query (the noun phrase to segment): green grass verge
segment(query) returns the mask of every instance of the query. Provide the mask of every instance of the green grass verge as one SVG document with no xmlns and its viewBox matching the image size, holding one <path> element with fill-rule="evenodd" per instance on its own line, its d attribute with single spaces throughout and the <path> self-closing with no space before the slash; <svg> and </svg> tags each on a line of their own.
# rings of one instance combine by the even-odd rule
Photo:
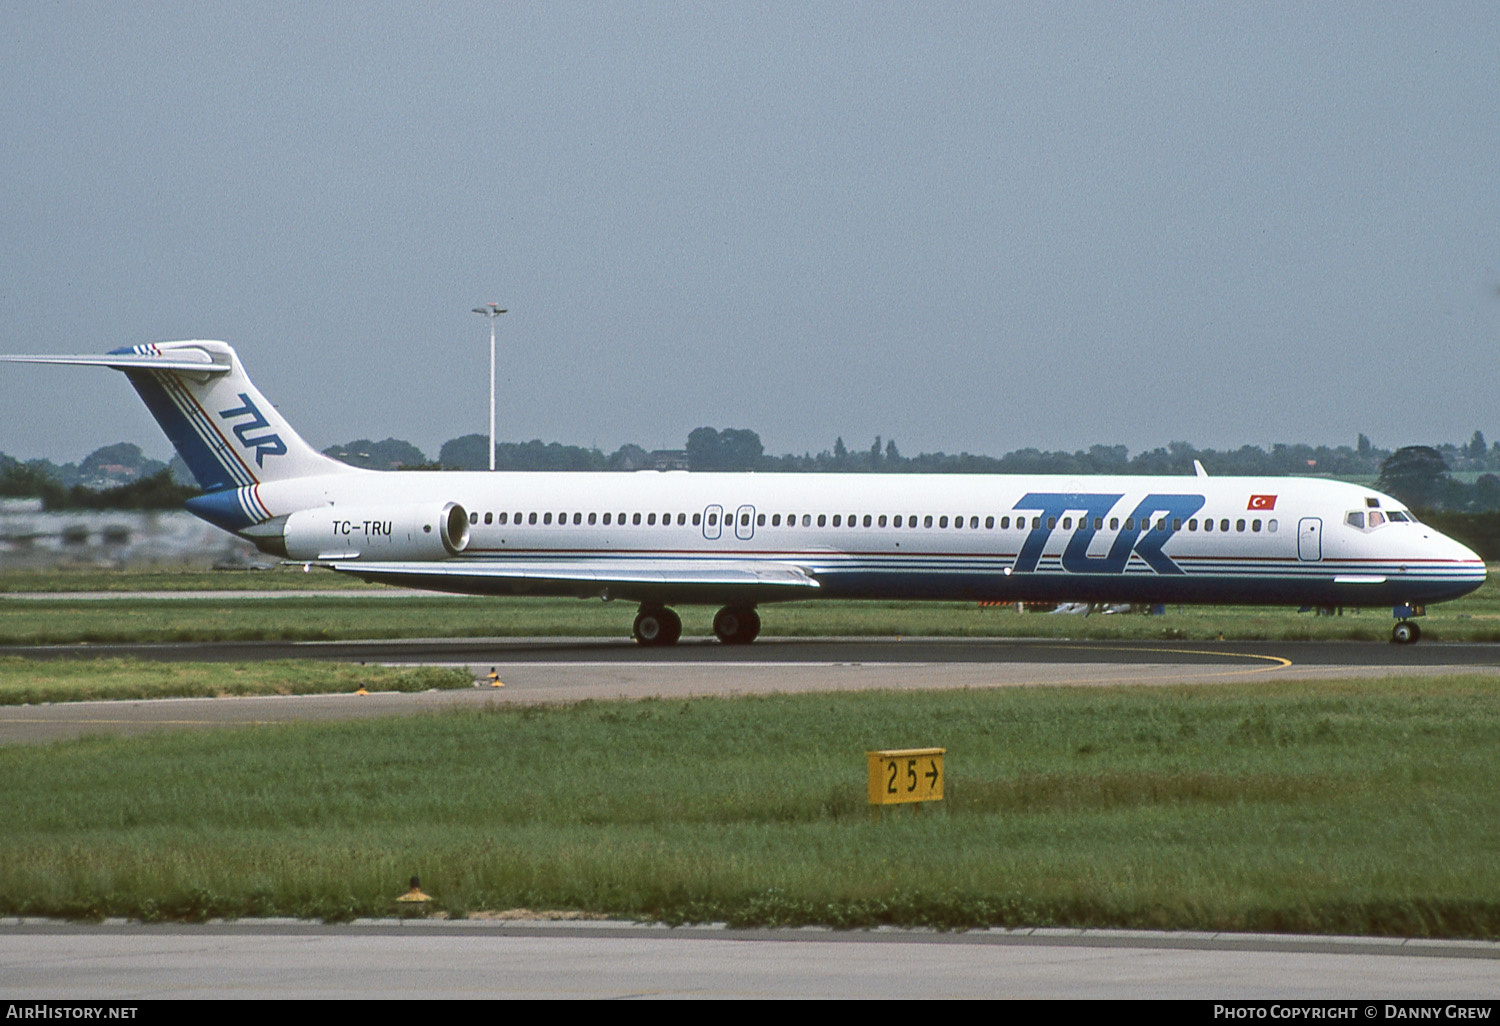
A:
<svg viewBox="0 0 1500 1026">
<path fill-rule="evenodd" d="M 5 829 L 0 834 L 0 914 L 188 919 L 272 914 L 334 918 L 387 914 L 412 873 L 448 915 L 514 908 L 580 910 L 675 923 L 985 926 L 1049 925 L 1500 938 L 1500 700 L 1490 679 L 1460 677 L 1176 688 L 1049 689 L 809 695 L 473 710 L 407 719 L 168 734 L 149 739 L 98 738 L 0 750 Z M 901 808 L 874 822 L 864 799 L 867 748 L 946 746 L 949 800 L 916 814 Z"/>
<path fill-rule="evenodd" d="M 464 598 L 423 594 L 374 600 L 354 593 L 390 591 L 337 575 L 284 567 L 263 571 L 108 571 L 73 569 L 0 573 L 0 645 L 160 642 L 203 640 L 329 640 L 417 637 L 564 636 L 627 637 L 634 614 L 631 604 L 542 598 Z M 814 601 L 762 605 L 763 636 L 903 636 L 1014 637 L 1144 640 L 1389 640 L 1392 620 L 1387 609 L 1347 610 L 1343 616 L 1325 617 L 1284 608 L 1168 606 L 1166 616 L 1018 614 L 1011 608 L 983 608 L 974 603 Z M 1500 573 L 1492 572 L 1482 589 L 1455 602 L 1434 606 L 1421 624 L 1427 640 L 1500 641 Z M 309 588 L 325 591 L 316 597 L 263 598 L 253 602 L 206 598 L 129 598 L 105 601 L 6 599 L 6 591 L 179 591 L 234 590 L 266 593 Z M 680 607 L 686 636 L 711 637 L 712 607 Z"/>
<path fill-rule="evenodd" d="M 305 573 L 299 565 L 278 565 L 264 569 L 206 570 L 191 568 L 107 568 L 63 565 L 45 568 L 7 568 L 0 575 L 0 594 L 22 592 L 101 592 L 226 590 L 241 591 L 279 591 L 312 589 L 328 591 L 380 590 L 382 586 L 369 584 L 346 575 L 323 571 Z"/>
<path fill-rule="evenodd" d="M 363 687 L 371 691 L 416 691 L 470 687 L 474 682 L 468 671 L 453 668 L 364 666 L 308 660 L 263 661 L 250 663 L 170 663 L 123 659 L 35 661 L 0 654 L 0 705 L 116 699 L 348 693 Z"/>
<path fill-rule="evenodd" d="M 239 601 L 213 598 L 86 600 L 82 599 L 28 600 L 0 597 L 0 645 L 16 645 L 241 640 L 325 640 L 418 637 L 561 636 L 628 637 L 635 610 L 631 604 L 544 598 L 469 598 L 421 595 L 378 599 L 334 592 L 323 595 Z M 821 602 L 773 603 L 760 607 L 764 637 L 877 636 L 1021 637 L 1137 640 L 1330 639 L 1389 641 L 1392 620 L 1387 609 L 1349 610 L 1342 616 L 1327 617 L 1280 608 L 1170 606 L 1164 616 L 1019 614 L 1009 607 L 987 609 L 971 602 Z M 1476 594 L 1432 609 L 1421 624 L 1426 640 L 1500 640 L 1500 583 L 1493 578 Z M 680 606 L 686 637 L 711 637 L 712 607 Z"/>
</svg>

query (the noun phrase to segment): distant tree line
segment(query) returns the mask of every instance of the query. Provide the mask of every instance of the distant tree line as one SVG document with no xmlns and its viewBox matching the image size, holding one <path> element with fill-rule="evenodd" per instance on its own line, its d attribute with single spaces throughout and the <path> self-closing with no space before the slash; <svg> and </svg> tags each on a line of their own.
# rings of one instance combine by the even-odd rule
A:
<svg viewBox="0 0 1500 1026">
<path fill-rule="evenodd" d="M 652 452 L 630 443 L 608 454 L 599 449 L 537 440 L 496 444 L 496 469 L 538 471 L 627 471 L 685 465 L 691 471 L 1190 475 L 1197 460 L 1214 476 L 1320 476 L 1370 483 L 1425 513 L 1468 514 L 1500 510 L 1500 443 L 1489 444 L 1478 430 L 1466 445 L 1408 446 L 1393 452 L 1376 447 L 1361 433 L 1353 446 L 1272 445 L 1269 450 L 1249 445 L 1227 450 L 1202 449 L 1180 441 L 1131 456 L 1124 445 L 1098 445 L 1070 452 L 1025 448 L 1000 456 L 940 452 L 903 456 L 895 441 L 876 437 L 870 447 L 851 450 L 840 436 L 830 448 L 816 453 L 769 455 L 753 429 L 704 427 L 691 431 L 683 451 Z M 0 497 L 41 497 L 47 508 L 175 508 L 198 491 L 179 457 L 168 465 L 145 457 L 136 445 L 122 443 L 97 450 L 75 465 L 39 460 L 21 462 L 0 454 Z M 328 455 L 353 465 L 377 469 L 487 469 L 488 436 L 470 434 L 444 442 L 435 461 L 408 441 L 360 439 L 324 450 Z"/>
</svg>

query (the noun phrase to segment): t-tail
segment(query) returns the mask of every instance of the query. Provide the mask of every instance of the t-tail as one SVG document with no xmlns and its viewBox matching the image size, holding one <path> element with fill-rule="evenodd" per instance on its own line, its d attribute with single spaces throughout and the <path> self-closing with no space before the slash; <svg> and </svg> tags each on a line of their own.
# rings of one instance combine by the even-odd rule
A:
<svg viewBox="0 0 1500 1026">
<path fill-rule="evenodd" d="M 6 361 L 111 367 L 125 373 L 206 494 L 187 503 L 194 513 L 220 526 L 233 531 L 267 519 L 272 514 L 261 505 L 255 490 L 264 483 L 360 471 L 316 451 L 298 435 L 251 382 L 232 347 L 222 341 L 190 340 L 150 344 L 114 350 L 103 356 L 1 356 Z"/>
</svg>

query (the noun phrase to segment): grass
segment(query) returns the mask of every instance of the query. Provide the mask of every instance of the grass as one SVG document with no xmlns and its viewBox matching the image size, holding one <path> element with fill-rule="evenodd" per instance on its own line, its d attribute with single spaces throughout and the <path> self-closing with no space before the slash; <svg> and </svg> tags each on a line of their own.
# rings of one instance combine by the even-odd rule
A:
<svg viewBox="0 0 1500 1026">
<path fill-rule="evenodd" d="M 982 926 L 1059 925 L 1500 938 L 1500 700 L 1490 679 L 1457 677 L 1183 688 L 1052 689 L 777 696 L 471 710 L 399 720 L 174 733 L 150 739 L 97 738 L 1 750 L 0 914 L 191 919 L 223 915 L 384 916 L 413 873 L 450 916 L 513 908 L 568 909 L 676 923 Z M 949 799 L 918 814 L 899 808 L 873 822 L 864 798 L 867 748 L 946 746 Z"/>
<path fill-rule="evenodd" d="M 289 660 L 231 664 L 176 663 L 121 659 L 34 661 L 0 654 L 0 705 L 37 704 L 45 702 L 266 695 L 351 693 L 361 687 L 371 691 L 419 691 L 469 687 L 474 683 L 468 671 L 453 668 L 368 666 L 308 660 Z"/>
<path fill-rule="evenodd" d="M 391 598 L 391 590 L 333 575 L 285 567 L 263 571 L 106 571 L 71 569 L 0 574 L 0 645 L 72 644 L 230 640 L 334 640 L 417 637 L 570 636 L 628 636 L 635 609 L 631 604 L 544 598 L 470 598 L 415 593 Z M 763 637 L 872 636 L 1024 637 L 1141 640 L 1389 640 L 1392 621 L 1388 609 L 1346 610 L 1343 616 L 1325 617 L 1286 608 L 1169 606 L 1165 616 L 1019 614 L 1009 607 L 981 607 L 972 602 L 809 602 L 762 605 Z M 1455 602 L 1434 606 L 1420 624 L 1427 640 L 1500 641 L 1500 574 L 1492 573 L 1480 590 Z M 7 592 L 250 591 L 266 596 L 252 603 L 211 597 L 31 600 L 5 597 Z M 685 636 L 711 637 L 712 607 L 681 606 Z M 315 596 L 275 597 L 277 592 L 311 588 L 321 591 Z"/>
<path fill-rule="evenodd" d="M 278 565 L 264 569 L 206 570 L 183 567 L 157 568 L 104 568 L 87 565 L 61 565 L 45 568 L 12 568 L 0 573 L 0 594 L 26 592 L 102 592 L 226 590 L 241 591 L 279 591 L 312 589 L 324 591 L 374 591 L 383 588 L 343 575 L 325 572 L 304 573 L 300 565 Z"/>
</svg>

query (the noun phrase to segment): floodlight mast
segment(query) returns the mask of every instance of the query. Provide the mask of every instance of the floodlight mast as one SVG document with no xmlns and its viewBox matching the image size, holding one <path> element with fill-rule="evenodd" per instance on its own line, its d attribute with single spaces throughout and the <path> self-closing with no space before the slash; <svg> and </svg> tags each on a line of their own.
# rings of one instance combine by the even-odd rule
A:
<svg viewBox="0 0 1500 1026">
<path fill-rule="evenodd" d="M 496 455 L 495 423 L 496 419 L 496 366 L 495 319 L 500 315 L 506 313 L 507 309 L 499 308 L 497 303 L 492 302 L 483 307 L 474 308 L 472 312 L 487 316 L 490 324 L 490 389 L 489 412 L 489 471 L 495 471 Z"/>
</svg>

